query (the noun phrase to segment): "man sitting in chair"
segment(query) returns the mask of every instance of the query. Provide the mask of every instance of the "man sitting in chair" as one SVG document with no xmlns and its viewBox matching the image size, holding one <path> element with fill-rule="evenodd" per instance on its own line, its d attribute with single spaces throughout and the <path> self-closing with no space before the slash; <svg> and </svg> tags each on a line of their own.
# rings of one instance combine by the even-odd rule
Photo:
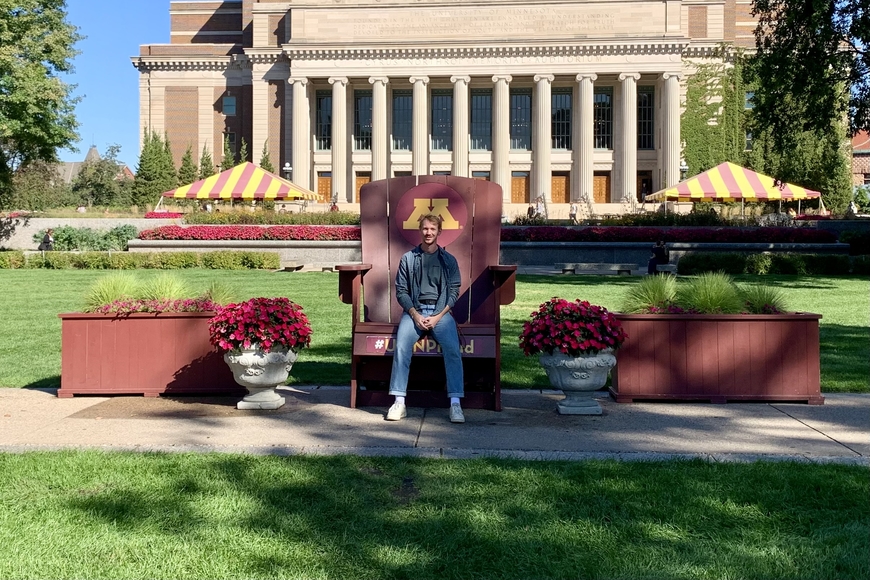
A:
<svg viewBox="0 0 870 580">
<path fill-rule="evenodd" d="M 395 401 L 388 411 L 386 421 L 398 421 L 407 415 L 405 401 L 411 358 L 414 345 L 421 337 L 428 334 L 440 345 L 444 360 L 447 380 L 447 393 L 450 400 L 449 419 L 455 423 L 465 423 L 464 415 L 459 400 L 464 396 L 463 369 L 457 325 L 450 311 L 458 299 L 461 282 L 461 277 L 456 259 L 436 242 L 442 231 L 442 217 L 429 213 L 418 220 L 422 243 L 402 256 L 396 276 L 396 299 L 403 309 L 396 336 L 389 393 L 395 396 Z"/>
</svg>

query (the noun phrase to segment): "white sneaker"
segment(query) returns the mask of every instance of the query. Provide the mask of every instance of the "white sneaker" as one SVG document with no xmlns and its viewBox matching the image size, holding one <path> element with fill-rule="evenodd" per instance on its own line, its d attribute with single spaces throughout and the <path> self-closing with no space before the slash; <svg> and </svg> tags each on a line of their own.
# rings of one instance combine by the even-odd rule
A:
<svg viewBox="0 0 870 580">
<path fill-rule="evenodd" d="M 460 405 L 455 403 L 450 406 L 449 416 L 450 422 L 455 423 L 465 423 L 465 418 L 462 409 Z"/>
<path fill-rule="evenodd" d="M 407 416 L 406 406 L 405 404 L 396 402 L 389 409 L 386 416 L 386 421 L 397 421 Z"/>
</svg>

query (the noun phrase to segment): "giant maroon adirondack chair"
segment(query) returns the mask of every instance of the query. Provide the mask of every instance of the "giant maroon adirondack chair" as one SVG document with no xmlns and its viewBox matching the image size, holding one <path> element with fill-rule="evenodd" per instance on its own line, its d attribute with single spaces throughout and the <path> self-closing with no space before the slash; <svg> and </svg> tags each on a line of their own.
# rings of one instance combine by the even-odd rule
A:
<svg viewBox="0 0 870 580">
<path fill-rule="evenodd" d="M 502 188 L 493 182 L 453 176 L 409 176 L 371 182 L 362 187 L 360 194 L 362 243 L 362 263 L 336 266 L 339 273 L 339 296 L 344 303 L 352 304 L 352 336 L 351 407 L 362 405 L 387 406 L 393 401 L 387 392 L 391 373 L 393 342 L 402 310 L 395 298 L 395 276 L 401 256 L 420 242 L 418 217 L 431 211 L 444 217 L 443 230 L 438 242 L 458 260 L 462 281 L 460 296 L 452 313 L 458 323 L 463 354 L 465 389 L 464 407 L 500 410 L 500 306 L 514 302 L 516 266 L 498 265 L 502 203 Z M 424 337 L 416 346 L 410 369 L 407 402 L 411 406 L 447 407 L 445 367 L 435 342 Z"/>
</svg>

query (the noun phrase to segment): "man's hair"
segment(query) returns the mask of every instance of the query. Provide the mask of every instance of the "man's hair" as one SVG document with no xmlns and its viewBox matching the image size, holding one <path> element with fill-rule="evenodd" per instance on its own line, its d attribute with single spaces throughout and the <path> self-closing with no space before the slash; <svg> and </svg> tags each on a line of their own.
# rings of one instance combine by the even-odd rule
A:
<svg viewBox="0 0 870 580">
<path fill-rule="evenodd" d="M 422 229 L 424 220 L 436 225 L 439 232 L 442 230 L 442 226 L 443 218 L 439 215 L 430 212 L 420 217 L 418 221 L 419 223 L 419 229 L 423 230 Z"/>
</svg>

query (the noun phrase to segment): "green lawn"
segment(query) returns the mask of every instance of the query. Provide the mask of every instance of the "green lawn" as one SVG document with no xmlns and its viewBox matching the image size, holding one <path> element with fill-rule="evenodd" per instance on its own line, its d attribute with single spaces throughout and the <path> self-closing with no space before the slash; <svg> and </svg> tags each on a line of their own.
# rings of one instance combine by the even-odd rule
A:
<svg viewBox="0 0 870 580">
<path fill-rule="evenodd" d="M 0 270 L 0 315 L 3 331 L 0 335 L 0 387 L 58 386 L 60 367 L 60 322 L 57 313 L 77 311 L 81 307 L 85 289 L 97 278 L 107 274 L 103 271 L 59 270 Z M 773 284 L 785 291 L 790 309 L 821 313 L 821 347 L 822 387 L 824 392 L 870 392 L 870 281 L 865 278 L 775 276 L 738 278 L 741 282 Z M 350 308 L 337 298 L 337 275 L 330 273 L 277 273 L 257 271 L 178 270 L 194 287 L 205 288 L 210 280 L 221 280 L 236 286 L 241 297 L 285 295 L 302 305 L 311 320 L 314 333 L 311 349 L 302 353 L 290 379 L 297 384 L 349 384 Z M 522 324 L 541 302 L 554 296 L 585 299 L 618 311 L 627 288 L 641 280 L 636 277 L 558 276 L 519 276 L 516 302 L 502 309 L 502 381 L 505 388 L 547 387 L 548 383 L 535 358 L 523 357 L 516 344 Z M 146 276 L 157 275 L 156 271 L 139 271 Z"/>
<path fill-rule="evenodd" d="M 866 541 L 870 535 L 870 485 L 865 467 L 795 463 L 629 462 L 525 462 L 495 459 L 462 461 L 348 457 L 262 457 L 217 455 L 68 452 L 0 455 L 0 578 L 126 578 L 471 579 L 651 578 L 674 579 L 867 579 L 870 575 Z"/>
</svg>

